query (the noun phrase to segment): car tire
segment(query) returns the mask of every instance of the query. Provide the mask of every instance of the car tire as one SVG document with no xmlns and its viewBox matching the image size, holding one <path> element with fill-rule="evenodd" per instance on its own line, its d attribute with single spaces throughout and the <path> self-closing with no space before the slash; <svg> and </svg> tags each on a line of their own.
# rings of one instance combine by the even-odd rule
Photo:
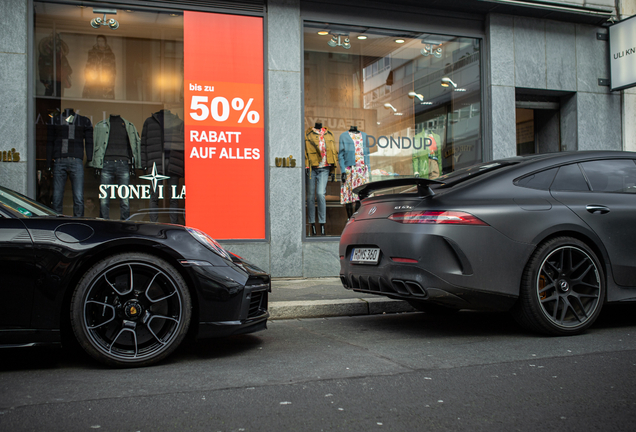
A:
<svg viewBox="0 0 636 432">
<path fill-rule="evenodd" d="M 452 315 L 458 312 L 459 309 L 433 303 L 427 301 L 417 300 L 406 300 L 410 305 L 419 311 L 424 312 L 430 315 L 439 316 L 445 316 Z"/>
<path fill-rule="evenodd" d="M 146 253 L 120 253 L 96 262 L 81 278 L 73 294 L 70 310 L 73 331 L 79 343 L 86 352 L 99 361 L 113 367 L 143 367 L 159 362 L 175 350 L 183 340 L 189 328 L 191 317 L 191 297 L 185 281 L 179 272 L 165 260 Z"/>
<path fill-rule="evenodd" d="M 600 313 L 605 297 L 605 281 L 603 269 L 594 252 L 583 242 L 571 237 L 558 237 L 541 244 L 532 255 L 523 273 L 519 298 L 513 310 L 516 321 L 527 329 L 544 334 L 564 336 L 582 333 L 594 323 Z"/>
</svg>

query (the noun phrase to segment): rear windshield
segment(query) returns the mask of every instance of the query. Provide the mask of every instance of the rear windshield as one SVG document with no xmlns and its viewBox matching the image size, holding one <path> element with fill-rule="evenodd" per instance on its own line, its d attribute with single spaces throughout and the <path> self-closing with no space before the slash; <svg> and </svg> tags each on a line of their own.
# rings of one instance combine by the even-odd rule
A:
<svg viewBox="0 0 636 432">
<path fill-rule="evenodd" d="M 444 188 L 452 186 L 457 184 L 477 177 L 483 174 L 489 173 L 503 168 L 518 164 L 521 160 L 501 160 L 493 162 L 482 163 L 463 168 L 457 170 L 434 179 L 434 180 L 444 183 L 440 185 L 432 184 L 430 185 L 431 189 Z M 374 196 L 382 195 L 390 193 L 415 193 L 417 189 L 416 185 L 405 189 L 397 190 L 394 189 L 387 193 L 385 189 L 382 194 L 374 191 Z"/>
<path fill-rule="evenodd" d="M 519 163 L 519 161 L 501 160 L 503 161 L 499 161 L 482 163 L 459 169 L 448 174 L 443 175 L 436 179 L 437 180 L 442 182 L 446 185 L 453 185 L 476 177 L 480 175 L 498 170 Z"/>
</svg>

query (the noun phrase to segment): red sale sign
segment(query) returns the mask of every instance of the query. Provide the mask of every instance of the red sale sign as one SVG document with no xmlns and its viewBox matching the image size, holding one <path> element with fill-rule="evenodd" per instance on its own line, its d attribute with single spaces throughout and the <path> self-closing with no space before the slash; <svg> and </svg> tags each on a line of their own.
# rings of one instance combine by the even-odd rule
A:
<svg viewBox="0 0 636 432">
<path fill-rule="evenodd" d="M 263 38 L 263 18 L 185 11 L 184 15 L 185 179 L 187 189 L 186 210 L 187 225 L 201 229 L 217 239 L 265 239 L 265 165 L 264 142 Z"/>
</svg>

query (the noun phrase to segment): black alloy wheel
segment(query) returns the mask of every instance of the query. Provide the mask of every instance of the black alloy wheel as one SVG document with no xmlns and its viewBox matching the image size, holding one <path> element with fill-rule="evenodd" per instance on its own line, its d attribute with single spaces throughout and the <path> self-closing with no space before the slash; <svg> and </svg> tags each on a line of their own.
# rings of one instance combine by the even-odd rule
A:
<svg viewBox="0 0 636 432">
<path fill-rule="evenodd" d="M 81 279 L 73 296 L 71 307 L 71 321 L 74 332 L 81 346 L 94 358 L 111 366 L 122 367 L 148 366 L 165 358 L 180 344 L 187 332 L 191 317 L 191 298 L 183 277 L 167 262 L 157 257 L 142 253 L 122 253 L 105 259 L 94 265 Z"/>
<path fill-rule="evenodd" d="M 600 313 L 605 295 L 605 283 L 603 270 L 594 252 L 584 243 L 574 238 L 560 237 L 541 244 L 531 258 L 524 272 L 521 287 L 520 297 L 514 310 L 517 321 L 526 328 L 545 334 L 556 335 L 572 335 L 579 334 L 592 325 Z"/>
</svg>

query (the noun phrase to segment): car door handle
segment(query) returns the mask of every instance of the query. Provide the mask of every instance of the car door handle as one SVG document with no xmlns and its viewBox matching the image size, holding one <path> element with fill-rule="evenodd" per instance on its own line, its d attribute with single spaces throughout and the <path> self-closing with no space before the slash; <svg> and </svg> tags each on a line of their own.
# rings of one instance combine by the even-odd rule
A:
<svg viewBox="0 0 636 432">
<path fill-rule="evenodd" d="M 586 205 L 586 210 L 591 213 L 598 213 L 596 212 L 603 214 L 610 212 L 610 210 L 608 207 L 600 205 Z"/>
</svg>

